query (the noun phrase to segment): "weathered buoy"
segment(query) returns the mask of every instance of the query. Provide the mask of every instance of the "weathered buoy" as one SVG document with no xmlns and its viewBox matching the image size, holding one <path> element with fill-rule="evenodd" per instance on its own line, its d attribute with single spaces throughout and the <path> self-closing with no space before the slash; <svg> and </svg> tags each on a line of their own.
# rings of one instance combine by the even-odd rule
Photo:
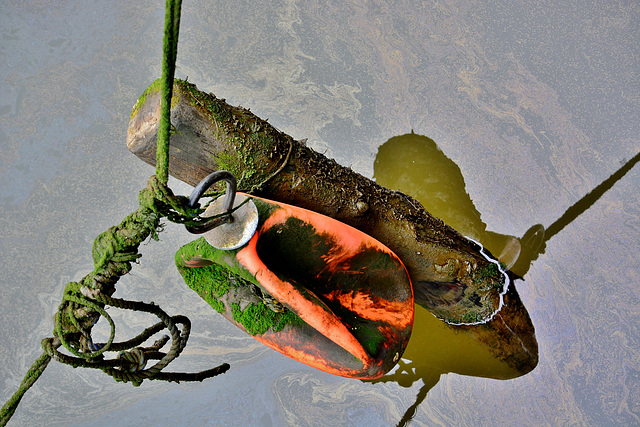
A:
<svg viewBox="0 0 640 427">
<path fill-rule="evenodd" d="M 356 229 L 329 217 L 301 208 L 248 195 L 257 207 L 259 220 L 256 232 L 244 246 L 233 250 L 216 249 L 203 237 L 182 247 L 176 254 L 176 263 L 187 284 L 226 318 L 266 345 L 296 360 L 330 373 L 353 378 L 370 379 L 381 377 L 394 366 L 401 356 L 410 338 L 414 314 L 414 299 L 410 278 L 402 262 L 391 250 L 375 239 Z"/>
</svg>

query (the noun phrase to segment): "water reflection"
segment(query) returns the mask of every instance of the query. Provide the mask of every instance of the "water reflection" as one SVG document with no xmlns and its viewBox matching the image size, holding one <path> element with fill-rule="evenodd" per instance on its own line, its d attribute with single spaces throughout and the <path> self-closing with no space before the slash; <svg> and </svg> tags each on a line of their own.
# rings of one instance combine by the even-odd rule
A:
<svg viewBox="0 0 640 427">
<path fill-rule="evenodd" d="M 523 247 L 517 238 L 489 231 L 486 226 L 466 190 L 463 176 L 458 166 L 442 152 L 433 139 L 413 133 L 393 137 L 380 147 L 374 165 L 374 176 L 378 184 L 391 189 L 402 191 L 420 201 L 429 213 L 439 218 L 462 234 L 482 243 L 491 253 L 509 268 L 512 268 L 520 256 L 527 256 L 522 252 Z"/>
<path fill-rule="evenodd" d="M 410 419 L 431 388 L 436 385 L 442 374 L 453 373 L 463 375 L 497 379 L 512 379 L 523 375 L 533 370 L 538 364 L 538 348 L 533 324 L 514 287 L 512 282 L 505 297 L 505 306 L 490 322 L 481 325 L 467 326 L 450 325 L 439 320 L 424 308 L 416 305 L 413 334 L 396 370 L 375 382 L 395 382 L 404 387 L 410 387 L 421 379 L 423 384 L 414 403 L 405 413 L 401 425 Z"/>
<path fill-rule="evenodd" d="M 547 241 L 557 234 L 574 220 L 588 209 L 610 189 L 618 181 L 640 161 L 640 152 L 628 161 L 621 161 L 622 167 L 578 201 L 568 208 L 562 216 L 545 229 L 542 225 L 539 224 L 531 227 L 520 240 L 522 245 L 526 249 L 511 268 L 517 274 L 521 277 L 527 272 L 531 264 L 539 255 L 544 253 Z"/>
<path fill-rule="evenodd" d="M 451 372 L 465 375 L 501 379 L 509 379 L 523 375 L 534 369 L 538 361 L 538 350 L 533 324 L 516 291 L 512 281 L 505 297 L 505 306 L 497 316 L 486 324 L 474 326 L 453 326 L 440 321 L 420 306 L 416 306 L 413 335 L 396 372 L 379 380 L 396 382 L 407 388 L 422 379 L 423 385 L 414 404 L 407 410 L 401 424 L 409 420 L 430 389 L 437 383 L 442 374 Z M 466 191 L 464 179 L 459 167 L 440 150 L 435 142 L 429 138 L 412 133 L 392 138 L 380 147 L 374 165 L 374 176 L 380 185 L 407 193 L 422 203 L 426 210 L 463 234 L 479 241 L 501 261 L 512 268 L 523 254 L 523 246 L 519 239 L 487 230 L 487 227 Z"/>
<path fill-rule="evenodd" d="M 519 238 L 488 230 L 466 190 L 463 176 L 458 166 L 442 152 L 434 141 L 428 137 L 412 133 L 391 138 L 379 148 L 374 165 L 374 176 L 378 184 L 391 189 L 398 190 L 410 195 L 422 203 L 428 212 L 439 218 L 462 234 L 480 242 L 518 278 L 524 278 L 534 260 L 544 253 L 547 241 L 589 208 L 640 160 L 640 154 L 623 163 L 622 167 L 572 206 L 557 220 L 546 228 L 540 224 L 533 225 Z"/>
<path fill-rule="evenodd" d="M 413 196 L 431 213 L 463 234 L 481 242 L 496 257 L 510 268 L 514 278 L 523 278 L 534 260 L 544 252 L 547 241 L 592 205 L 640 160 L 640 153 L 623 165 L 618 171 L 572 206 L 556 221 L 546 228 L 539 224 L 534 225 L 520 238 L 489 231 L 466 191 L 464 179 L 459 167 L 441 151 L 433 140 L 413 132 L 392 138 L 380 147 L 374 165 L 374 176 L 378 184 Z M 538 362 L 538 350 L 534 327 L 512 281 L 505 297 L 505 306 L 497 316 L 486 324 L 474 326 L 453 326 L 440 321 L 420 306 L 416 306 L 413 336 L 396 370 L 376 382 L 395 382 L 404 387 L 410 387 L 419 379 L 424 383 L 414 403 L 406 412 L 400 424 L 404 424 L 410 419 L 431 388 L 436 385 L 442 374 L 449 373 L 498 379 L 510 379 L 526 374 L 535 368 Z"/>
</svg>

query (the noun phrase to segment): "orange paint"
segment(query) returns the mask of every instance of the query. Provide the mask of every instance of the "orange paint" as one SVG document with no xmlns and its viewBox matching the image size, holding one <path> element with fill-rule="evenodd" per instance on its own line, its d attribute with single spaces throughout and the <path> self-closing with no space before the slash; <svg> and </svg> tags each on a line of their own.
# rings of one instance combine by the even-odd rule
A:
<svg viewBox="0 0 640 427">
<path fill-rule="evenodd" d="M 325 357 L 319 356 L 314 356 L 311 351 L 294 347 L 286 344 L 280 345 L 275 343 L 271 338 L 256 336 L 256 339 L 267 346 L 293 359 L 301 362 L 315 368 L 335 375 L 352 378 L 369 379 L 374 379 L 382 377 L 386 372 L 378 368 L 383 363 L 380 361 L 371 364 L 363 365 L 361 369 L 349 369 L 342 366 L 332 365 Z M 313 343 L 308 343 L 309 348 L 313 346 Z M 292 338 L 291 342 L 299 342 Z M 286 340 L 279 339 L 278 342 Z"/>
<path fill-rule="evenodd" d="M 262 261 L 258 256 L 256 248 L 260 233 L 258 232 L 252 238 L 245 248 L 237 253 L 237 258 L 256 278 L 263 287 L 276 299 L 296 313 L 300 318 L 331 340 L 345 349 L 366 364 L 371 363 L 371 359 L 358 341 L 349 331 L 337 316 L 327 307 L 317 298 L 314 300 L 303 294 L 289 282 L 280 280 Z M 313 296 L 312 291 L 307 291 Z"/>
<path fill-rule="evenodd" d="M 251 274 L 262 289 L 298 316 L 305 324 L 290 326 L 276 333 L 270 329 L 254 338 L 285 355 L 308 365 L 336 375 L 365 379 L 379 378 L 391 368 L 406 346 L 410 336 L 414 312 L 413 291 L 407 271 L 397 256 L 383 244 L 358 230 L 331 218 L 300 208 L 254 197 L 256 204 L 269 214 L 259 219 L 262 224 L 246 245 L 234 253 L 239 264 L 231 263 L 232 269 L 240 268 Z M 227 308 L 223 315 L 243 329 L 243 325 L 232 319 L 231 300 L 225 302 Z M 183 260 L 185 266 L 194 267 L 207 260 L 195 257 L 191 260 Z M 296 248 L 296 241 L 310 241 L 310 248 Z M 281 262 L 283 254 L 287 255 L 286 262 Z M 299 222 L 303 228 L 295 228 Z"/>
<path fill-rule="evenodd" d="M 336 290 L 326 295 L 327 299 L 335 301 L 364 319 L 375 321 L 388 323 L 398 329 L 403 329 L 410 326 L 413 322 L 413 318 L 414 312 L 412 303 L 410 304 L 406 301 L 399 302 L 386 300 L 373 296 L 365 292 L 354 293 L 352 292 L 346 293 Z"/>
<path fill-rule="evenodd" d="M 390 252 L 390 250 L 373 238 L 352 227 L 342 223 L 332 218 L 321 215 L 314 212 L 293 206 L 279 203 L 275 203 L 281 208 L 272 214 L 264 223 L 260 230 L 266 230 L 278 224 L 285 223 L 288 218 L 294 217 L 301 220 L 306 223 L 312 224 L 318 233 L 331 235 L 337 238 L 343 251 L 347 250 L 352 254 L 356 254 L 364 243 L 374 243 L 369 246 L 379 247 L 386 252 Z M 269 204 L 274 202 L 267 201 Z"/>
</svg>

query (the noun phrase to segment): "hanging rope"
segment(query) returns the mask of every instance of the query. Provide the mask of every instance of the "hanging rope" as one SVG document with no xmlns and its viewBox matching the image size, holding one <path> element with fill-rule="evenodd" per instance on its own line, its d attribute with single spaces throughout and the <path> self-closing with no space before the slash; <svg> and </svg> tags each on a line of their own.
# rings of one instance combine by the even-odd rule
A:
<svg viewBox="0 0 640 427">
<path fill-rule="evenodd" d="M 230 365 L 226 364 L 198 373 L 166 373 L 161 371 L 182 352 L 187 342 L 190 330 L 190 320 L 183 316 L 170 316 L 155 304 L 112 298 L 117 280 L 131 270 L 131 264 L 141 257 L 137 247 L 149 237 L 158 241 L 158 232 L 162 230 L 161 220 L 164 216 L 170 221 L 191 226 L 199 226 L 211 219 L 199 218 L 202 209 L 188 207 L 187 197 L 175 196 L 167 186 L 169 165 L 170 110 L 178 41 L 181 0 L 166 0 L 163 52 L 161 117 L 158 132 L 156 176 L 150 178 L 146 188 L 139 193 L 139 208 L 120 223 L 95 238 L 92 250 L 94 270 L 79 281 L 68 283 L 54 320 L 54 336 L 42 341 L 43 353 L 32 365 L 18 389 L 0 411 L 0 425 L 4 426 L 10 419 L 27 390 L 36 382 L 52 358 L 70 366 L 100 369 L 118 381 L 129 382 L 138 387 L 144 379 L 172 381 L 200 381 L 228 371 Z M 129 341 L 114 343 L 115 324 L 105 309 L 108 306 L 129 310 L 148 312 L 161 320 Z M 102 315 L 110 325 L 110 337 L 106 343 L 93 343 L 90 330 Z M 142 343 L 165 328 L 169 331 L 171 342 L 169 351 L 164 353 L 159 350 L 170 340 L 166 335 L 149 347 L 139 347 Z M 105 352 L 119 352 L 118 357 L 111 359 L 105 359 Z M 145 368 L 148 360 L 159 360 L 151 368 Z M 73 356 L 62 353 L 58 350 L 63 345 Z"/>
<path fill-rule="evenodd" d="M 166 0 L 163 52 L 161 96 L 161 112 L 158 130 L 156 161 L 156 174 L 161 183 L 167 184 L 168 180 L 169 150 L 169 145 L 171 125 L 170 120 L 170 110 L 177 53 L 181 4 L 181 0 Z"/>
</svg>

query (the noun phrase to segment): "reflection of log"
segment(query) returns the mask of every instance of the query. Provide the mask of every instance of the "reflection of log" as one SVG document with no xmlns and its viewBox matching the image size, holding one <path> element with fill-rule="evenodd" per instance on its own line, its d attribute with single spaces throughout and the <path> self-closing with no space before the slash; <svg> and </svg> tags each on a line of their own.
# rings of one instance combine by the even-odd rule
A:
<svg viewBox="0 0 640 427">
<path fill-rule="evenodd" d="M 417 309 L 414 325 L 414 335 L 402 358 L 410 361 L 410 372 L 399 370 L 394 376 L 400 381 L 423 379 L 423 384 L 429 384 L 435 373 L 455 372 L 459 374 L 497 378 L 511 378 L 522 375 L 532 370 L 537 365 L 538 353 L 533 324 L 512 283 L 505 297 L 505 306 L 489 323 L 473 326 L 445 326 L 423 310 Z M 520 251 L 520 245 L 514 237 L 487 232 L 486 227 L 466 190 L 463 176 L 459 167 L 441 151 L 431 138 L 412 133 L 393 137 L 379 147 L 374 166 L 374 176 L 377 183 L 410 194 L 417 199 L 430 211 L 465 235 L 470 236 L 492 249 L 494 255 L 507 254 L 501 261 L 513 260 Z"/>
<path fill-rule="evenodd" d="M 484 320 L 498 308 L 502 277 L 480 253 L 477 246 L 438 219 L 429 215 L 417 201 L 401 193 L 388 190 L 296 141 L 245 109 L 231 106 L 212 95 L 198 91 L 194 85 L 181 81 L 175 81 L 171 120 L 176 129 L 171 139 L 170 174 L 194 186 L 208 173 L 225 168 L 236 175 L 240 190 L 275 200 L 303 207 L 329 216 L 351 225 L 378 239 L 392 249 L 404 262 L 416 287 L 416 295 L 423 295 L 419 303 L 439 317 L 455 323 Z M 130 150 L 147 163 L 155 164 L 156 135 L 160 103 L 158 83 L 148 89 L 135 106 L 129 127 L 127 144 Z"/>
<path fill-rule="evenodd" d="M 437 384 L 442 374 L 453 372 L 458 374 L 499 379 L 512 379 L 526 374 L 534 369 L 538 362 L 538 348 L 532 323 L 512 283 L 505 297 L 505 305 L 498 315 L 487 324 L 472 326 L 455 326 L 435 323 L 433 316 L 425 315 L 417 308 L 413 335 L 396 371 L 374 382 L 395 382 L 404 387 L 411 387 L 420 380 L 423 384 L 413 404 L 407 409 L 398 426 L 404 426 L 411 420 L 431 389 Z"/>
<path fill-rule="evenodd" d="M 509 268 L 514 264 L 521 252 L 521 244 L 515 237 L 492 232 L 488 230 L 466 189 L 464 178 L 459 166 L 444 154 L 433 139 L 413 132 L 393 137 L 379 147 L 374 164 L 374 178 L 378 184 L 391 189 L 400 191 L 411 196 L 419 201 L 429 213 L 439 218 L 462 234 L 482 243 L 497 259 Z"/>
<path fill-rule="evenodd" d="M 427 391 L 436 384 L 441 374 L 452 373 L 463 375 L 501 379 L 510 379 L 526 374 L 534 369 L 538 362 L 538 348 L 533 324 L 512 283 L 505 297 L 505 304 L 501 311 L 490 321 L 482 325 L 466 326 L 447 325 L 437 320 L 427 312 L 417 306 L 413 334 L 399 364 L 399 370 L 376 381 L 381 382 L 394 381 L 405 387 L 412 387 L 419 379 L 428 387 Z"/>
</svg>

